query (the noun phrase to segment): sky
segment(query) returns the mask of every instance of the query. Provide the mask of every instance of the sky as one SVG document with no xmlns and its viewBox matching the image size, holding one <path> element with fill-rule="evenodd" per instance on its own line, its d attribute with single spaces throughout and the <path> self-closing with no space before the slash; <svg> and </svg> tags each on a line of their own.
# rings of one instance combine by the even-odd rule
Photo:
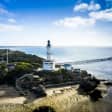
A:
<svg viewBox="0 0 112 112">
<path fill-rule="evenodd" d="M 0 0 L 0 46 L 44 46 L 47 40 L 51 40 L 52 44 L 55 46 L 97 46 L 101 47 L 108 46 L 112 46 L 112 0 Z"/>
</svg>

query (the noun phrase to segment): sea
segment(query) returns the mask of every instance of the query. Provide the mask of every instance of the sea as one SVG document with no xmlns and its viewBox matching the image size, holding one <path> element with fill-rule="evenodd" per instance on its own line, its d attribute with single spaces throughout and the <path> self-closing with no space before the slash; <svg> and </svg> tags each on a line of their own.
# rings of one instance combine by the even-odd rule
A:
<svg viewBox="0 0 112 112">
<path fill-rule="evenodd" d="M 98 59 L 103 58 L 112 57 L 112 47 L 66 47 L 68 46 L 64 47 L 59 47 L 59 46 L 57 47 L 53 46 L 51 50 L 52 51 L 52 55 L 53 59 L 57 62 L 61 62 L 78 61 L 89 60 L 94 59 Z M 108 61 L 93 63 L 78 65 L 74 65 L 72 66 L 76 69 L 87 70 L 88 73 L 90 73 L 100 79 L 112 80 L 112 60 Z M 15 51 L 16 50 L 22 51 L 28 54 L 31 54 L 36 55 L 41 57 L 46 58 L 46 47 L 38 46 L 0 46 L 0 49 L 5 49 L 7 48 Z"/>
</svg>

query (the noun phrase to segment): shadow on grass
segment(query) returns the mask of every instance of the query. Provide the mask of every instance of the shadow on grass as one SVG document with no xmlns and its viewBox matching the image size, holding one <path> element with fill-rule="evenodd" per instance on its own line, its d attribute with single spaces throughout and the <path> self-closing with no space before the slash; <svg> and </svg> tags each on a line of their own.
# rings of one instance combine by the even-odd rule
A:
<svg viewBox="0 0 112 112">
<path fill-rule="evenodd" d="M 56 112 L 52 107 L 46 106 L 42 106 L 37 109 L 33 110 L 33 112 Z"/>
</svg>

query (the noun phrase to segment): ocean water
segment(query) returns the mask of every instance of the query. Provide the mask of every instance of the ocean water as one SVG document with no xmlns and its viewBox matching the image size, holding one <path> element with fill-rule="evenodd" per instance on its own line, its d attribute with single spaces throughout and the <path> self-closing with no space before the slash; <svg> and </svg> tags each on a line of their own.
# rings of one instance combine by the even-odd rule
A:
<svg viewBox="0 0 112 112">
<path fill-rule="evenodd" d="M 101 58 L 112 57 L 112 47 L 101 47 L 103 48 L 97 47 L 53 47 L 52 50 L 52 55 L 56 62 L 61 62 L 76 61 L 80 61 L 90 59 L 97 59 Z M 74 65 L 74 68 L 80 68 L 86 70 L 90 73 L 91 73 L 99 78 L 107 79 L 112 80 L 112 61 L 104 61 L 106 62 L 101 62 L 88 64 L 78 65 Z M 44 47 L 34 46 L 36 47 L 26 46 L 27 47 L 21 46 L 12 46 L 14 47 L 8 46 L 1 46 L 0 48 L 2 49 L 6 48 L 14 50 L 18 50 L 23 51 L 26 53 L 30 54 L 34 54 L 38 56 L 43 57 L 45 58 L 46 56 L 46 48 Z"/>
</svg>

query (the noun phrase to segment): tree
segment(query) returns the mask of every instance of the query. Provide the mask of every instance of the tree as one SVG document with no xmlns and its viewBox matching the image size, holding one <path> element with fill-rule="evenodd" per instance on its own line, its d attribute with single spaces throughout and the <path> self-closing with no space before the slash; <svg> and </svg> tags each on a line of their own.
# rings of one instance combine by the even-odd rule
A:
<svg viewBox="0 0 112 112">
<path fill-rule="evenodd" d="M 24 62 L 20 62 L 16 64 L 15 69 L 14 69 L 10 71 L 8 71 L 7 75 L 5 77 L 5 81 L 6 83 L 11 85 L 15 85 L 15 83 L 16 79 L 20 77 L 25 74 L 30 73 L 34 72 L 33 71 L 33 66 L 29 63 Z"/>
<path fill-rule="evenodd" d="M 5 79 L 5 77 L 7 74 L 7 69 L 6 64 L 0 64 L 0 84 L 3 84 Z"/>
<path fill-rule="evenodd" d="M 15 67 L 15 71 L 20 72 L 23 74 L 24 73 L 29 73 L 33 71 L 33 66 L 29 63 L 24 62 L 21 62 L 17 63 Z"/>
</svg>

